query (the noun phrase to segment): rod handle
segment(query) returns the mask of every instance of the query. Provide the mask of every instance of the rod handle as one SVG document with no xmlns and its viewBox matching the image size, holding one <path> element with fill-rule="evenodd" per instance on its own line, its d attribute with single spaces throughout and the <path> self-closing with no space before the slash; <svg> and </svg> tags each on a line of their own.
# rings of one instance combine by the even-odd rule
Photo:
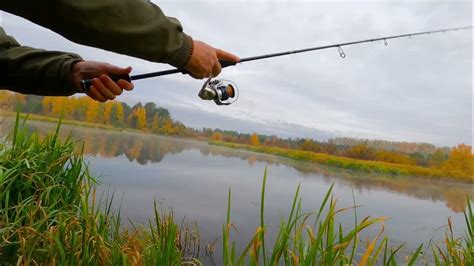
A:
<svg viewBox="0 0 474 266">
<path fill-rule="evenodd" d="M 117 82 L 122 79 L 127 81 L 131 83 L 131 79 L 130 75 L 126 74 L 121 74 L 123 75 L 109 75 L 109 76 L 113 81 Z M 87 92 L 92 85 L 92 80 L 90 79 L 86 79 L 81 81 L 81 87 L 84 92 Z"/>
<path fill-rule="evenodd" d="M 219 60 L 220 63 L 222 68 L 226 68 L 227 67 L 236 65 L 238 62 L 237 63 L 235 62 L 224 60 Z"/>
</svg>

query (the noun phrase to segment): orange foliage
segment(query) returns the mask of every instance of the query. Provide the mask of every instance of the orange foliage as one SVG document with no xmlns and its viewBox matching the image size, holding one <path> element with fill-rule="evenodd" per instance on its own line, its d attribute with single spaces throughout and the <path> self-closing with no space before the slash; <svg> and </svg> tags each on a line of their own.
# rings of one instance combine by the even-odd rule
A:
<svg viewBox="0 0 474 266">
<path fill-rule="evenodd" d="M 472 146 L 461 144 L 451 150 L 448 160 L 443 164 L 442 169 L 448 172 L 457 172 L 473 177 L 474 165 L 474 157 L 472 153 Z"/>
<path fill-rule="evenodd" d="M 257 134 L 255 133 L 253 133 L 250 138 L 250 144 L 255 146 L 260 145 L 260 142 Z"/>
<path fill-rule="evenodd" d="M 217 132 L 215 132 L 211 137 L 212 141 L 213 140 L 221 141 L 223 137 L 221 133 Z"/>
</svg>

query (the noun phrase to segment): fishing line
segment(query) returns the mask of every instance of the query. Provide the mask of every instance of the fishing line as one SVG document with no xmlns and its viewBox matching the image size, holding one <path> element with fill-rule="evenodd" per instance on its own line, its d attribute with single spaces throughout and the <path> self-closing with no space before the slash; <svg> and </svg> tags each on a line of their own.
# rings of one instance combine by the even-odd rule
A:
<svg viewBox="0 0 474 266">
<path fill-rule="evenodd" d="M 383 41 L 384 45 L 388 47 L 388 40 L 408 37 L 410 39 L 415 36 L 463 30 L 469 30 L 473 28 L 473 26 L 466 26 L 464 27 L 450 28 L 437 30 L 409 33 L 382 37 L 348 42 L 327 45 L 307 48 L 261 55 L 243 58 L 237 63 L 223 60 L 219 60 L 222 68 L 224 68 L 247 62 L 295 54 L 328 49 L 337 48 L 340 57 L 345 59 L 346 55 L 342 47 L 372 42 Z M 200 98 L 206 100 L 214 100 L 219 105 L 229 105 L 236 100 L 232 101 L 233 95 L 238 95 L 237 85 L 234 82 L 226 80 L 218 80 L 214 82 L 209 78 L 204 84 L 199 94 Z M 131 82 L 131 81 L 180 73 L 185 74 L 190 74 L 186 69 L 171 69 L 169 70 L 161 71 L 135 75 L 130 76 L 126 75 L 111 76 L 112 79 L 116 81 L 123 79 Z M 91 80 L 84 80 L 80 82 L 83 89 L 85 92 L 92 85 Z"/>
</svg>

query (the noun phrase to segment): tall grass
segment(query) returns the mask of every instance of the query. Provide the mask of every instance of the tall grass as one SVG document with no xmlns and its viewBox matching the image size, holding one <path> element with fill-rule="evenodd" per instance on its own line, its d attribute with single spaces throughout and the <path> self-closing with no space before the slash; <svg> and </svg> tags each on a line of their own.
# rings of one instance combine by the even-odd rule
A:
<svg viewBox="0 0 474 266">
<path fill-rule="evenodd" d="M 163 212 L 154 204 L 155 215 L 147 225 L 124 226 L 119 212 L 115 215 L 112 210 L 113 193 L 105 198 L 97 196 L 95 188 L 98 181 L 91 176 L 81 154 L 73 153 L 77 144 L 70 138 L 62 141 L 58 138 L 59 124 L 55 132 L 43 137 L 28 132 L 17 116 L 14 129 L 7 142 L 0 144 L 0 264 L 41 265 L 175 265 L 185 264 L 199 265 L 202 258 L 201 247 L 197 226 L 177 226 L 171 213 Z M 338 208 L 332 193 L 333 185 L 329 189 L 317 211 L 309 213 L 303 212 L 299 186 L 296 190 L 287 219 L 281 221 L 274 241 L 269 241 L 268 225 L 265 220 L 265 199 L 267 171 L 265 170 L 261 191 L 260 222 L 253 236 L 244 247 L 238 248 L 231 232 L 236 228 L 231 219 L 232 194 L 229 188 L 226 221 L 222 228 L 222 264 L 229 265 L 394 265 L 398 263 L 411 265 L 421 263 L 422 252 L 431 251 L 433 265 L 473 265 L 473 230 L 474 217 L 470 200 L 465 212 L 466 234 L 465 238 L 456 238 L 453 233 L 452 223 L 449 218 L 445 239 L 443 243 L 432 243 L 426 247 L 421 245 L 404 261 L 398 255 L 403 246 L 391 247 L 388 238 L 383 235 L 383 218 L 366 217 L 358 219 L 355 207 L 347 208 Z M 355 216 L 353 228 L 344 228 L 336 222 L 339 214 L 354 210 Z M 376 235 L 364 242 L 360 241 L 362 234 L 377 225 L 380 229 Z M 206 245 L 206 254 L 212 255 L 212 245 Z"/>
<path fill-rule="evenodd" d="M 70 138 L 62 142 L 58 139 L 59 124 L 56 132 L 43 138 L 36 134 L 28 134 L 17 118 L 14 131 L 10 137 L 11 142 L 3 144 L 0 154 L 0 217 L 0 263 L 23 264 L 102 265 L 130 264 L 173 265 L 188 261 L 193 261 L 194 254 L 188 254 L 197 240 L 189 235 L 195 233 L 191 230 L 182 230 L 174 223 L 172 214 L 160 214 L 155 204 L 155 216 L 148 227 L 136 226 L 128 230 L 122 228 L 120 214 L 114 215 L 111 211 L 112 196 L 103 200 L 97 199 L 95 187 L 97 180 L 90 175 L 81 155 L 73 153 L 75 144 Z"/>
</svg>

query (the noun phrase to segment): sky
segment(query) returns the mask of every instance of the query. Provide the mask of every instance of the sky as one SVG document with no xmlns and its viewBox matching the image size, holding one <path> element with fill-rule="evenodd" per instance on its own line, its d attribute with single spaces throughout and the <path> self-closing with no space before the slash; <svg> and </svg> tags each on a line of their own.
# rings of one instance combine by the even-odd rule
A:
<svg viewBox="0 0 474 266">
<path fill-rule="evenodd" d="M 278 135 L 284 137 L 306 137 L 322 140 L 332 137 L 349 137 L 398 141 L 428 142 L 441 146 L 452 146 L 462 143 L 473 144 L 473 124 L 472 31 L 460 31 L 388 41 L 388 47 L 381 42 L 344 47 L 346 58 L 340 59 L 337 48 L 246 63 L 224 69 L 219 78 L 233 80 L 238 86 L 240 94 L 238 102 L 230 106 L 217 106 L 212 102 L 199 100 L 197 94 L 203 82 L 180 74 L 135 82 L 135 89 L 120 96 L 119 100 L 132 104 L 151 101 L 169 109 L 173 117 L 187 125 L 197 128 L 208 127 Z M 472 1 L 356 1 L 195 1 L 168 1 L 153 1 L 162 8 L 165 14 L 179 19 L 186 33 L 215 47 L 227 50 L 242 57 L 397 34 L 472 25 Z M 52 50 L 60 50 L 77 53 L 87 60 L 103 61 L 122 66 L 132 66 L 134 74 L 170 69 L 167 65 L 154 63 L 72 43 L 56 33 L 13 15 L 3 12 L 0 22 L 6 31 L 24 45 Z"/>
</svg>

